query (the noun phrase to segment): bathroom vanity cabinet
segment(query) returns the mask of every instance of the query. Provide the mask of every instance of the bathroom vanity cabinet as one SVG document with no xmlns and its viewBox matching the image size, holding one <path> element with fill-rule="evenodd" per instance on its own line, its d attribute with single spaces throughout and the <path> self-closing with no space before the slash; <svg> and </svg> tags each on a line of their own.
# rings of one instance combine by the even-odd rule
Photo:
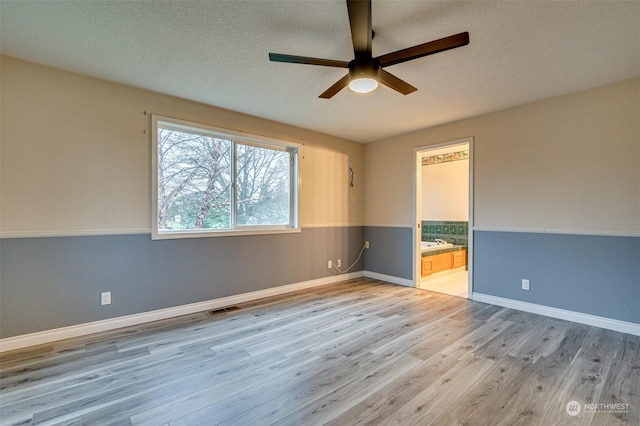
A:
<svg viewBox="0 0 640 426">
<path fill-rule="evenodd" d="M 452 268 L 456 268 L 458 267 L 465 266 L 466 264 L 466 250 L 463 250 L 454 252 L 451 253 L 452 263 Z"/>
<path fill-rule="evenodd" d="M 422 257 L 421 264 L 421 275 L 424 276 L 443 271 L 467 265 L 466 264 L 466 250 L 459 250 L 450 252 L 436 254 Z"/>
</svg>

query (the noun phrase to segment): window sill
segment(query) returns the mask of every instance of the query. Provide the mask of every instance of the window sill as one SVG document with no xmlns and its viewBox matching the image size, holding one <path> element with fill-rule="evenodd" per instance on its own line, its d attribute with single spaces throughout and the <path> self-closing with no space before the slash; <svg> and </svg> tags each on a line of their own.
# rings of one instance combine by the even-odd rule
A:
<svg viewBox="0 0 640 426">
<path fill-rule="evenodd" d="M 233 230 L 209 231 L 188 231 L 162 232 L 160 233 L 152 232 L 152 240 L 180 239 L 197 238 L 212 238 L 219 237 L 242 236 L 253 236 L 262 235 L 283 234 L 300 233 L 302 228 L 298 227 L 299 228 L 283 228 L 261 229 Z"/>
</svg>

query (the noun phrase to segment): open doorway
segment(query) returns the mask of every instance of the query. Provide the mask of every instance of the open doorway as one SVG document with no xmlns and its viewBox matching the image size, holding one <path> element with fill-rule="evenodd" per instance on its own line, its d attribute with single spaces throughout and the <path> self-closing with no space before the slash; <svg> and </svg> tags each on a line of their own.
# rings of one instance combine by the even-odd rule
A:
<svg viewBox="0 0 640 426">
<path fill-rule="evenodd" d="M 416 149 L 415 182 L 414 204 L 415 208 L 414 243 L 414 285 L 419 288 L 471 299 L 472 289 L 472 259 L 473 195 L 472 174 L 473 138 L 466 138 Z"/>
</svg>

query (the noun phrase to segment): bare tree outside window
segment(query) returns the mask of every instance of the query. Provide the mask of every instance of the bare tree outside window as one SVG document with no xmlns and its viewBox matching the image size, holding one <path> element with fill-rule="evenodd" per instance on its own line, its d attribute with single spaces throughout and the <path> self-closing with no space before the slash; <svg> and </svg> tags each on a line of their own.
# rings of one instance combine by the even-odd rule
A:
<svg viewBox="0 0 640 426">
<path fill-rule="evenodd" d="M 159 129 L 158 134 L 158 228 L 162 230 L 181 229 L 224 229 L 231 227 L 231 141 L 166 129 Z"/>
<path fill-rule="evenodd" d="M 291 227 L 294 222 L 292 215 L 293 188 L 295 188 L 295 148 L 243 143 L 203 132 L 183 130 L 183 126 L 157 124 L 157 231 L 162 232 L 209 230 L 234 230 L 267 226 Z"/>
<path fill-rule="evenodd" d="M 290 198 L 289 183 L 291 179 L 290 156 L 288 152 L 247 145 L 237 144 L 237 190 L 238 194 L 237 217 L 237 225 L 264 225 L 289 224 Z"/>
</svg>

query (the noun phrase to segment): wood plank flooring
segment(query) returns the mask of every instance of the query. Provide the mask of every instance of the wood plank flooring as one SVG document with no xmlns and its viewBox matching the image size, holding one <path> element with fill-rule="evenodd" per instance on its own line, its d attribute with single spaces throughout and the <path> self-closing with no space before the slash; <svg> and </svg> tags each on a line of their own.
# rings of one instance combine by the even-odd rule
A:
<svg viewBox="0 0 640 426">
<path fill-rule="evenodd" d="M 337 425 L 640 425 L 640 337 L 619 333 L 422 290 L 402 287 L 367 279 L 360 279 L 242 304 L 239 309 L 215 314 L 201 313 L 5 353 L 0 356 L 0 425 Z M 566 406 L 576 400 L 582 409 L 578 415 L 569 415 Z"/>
</svg>

